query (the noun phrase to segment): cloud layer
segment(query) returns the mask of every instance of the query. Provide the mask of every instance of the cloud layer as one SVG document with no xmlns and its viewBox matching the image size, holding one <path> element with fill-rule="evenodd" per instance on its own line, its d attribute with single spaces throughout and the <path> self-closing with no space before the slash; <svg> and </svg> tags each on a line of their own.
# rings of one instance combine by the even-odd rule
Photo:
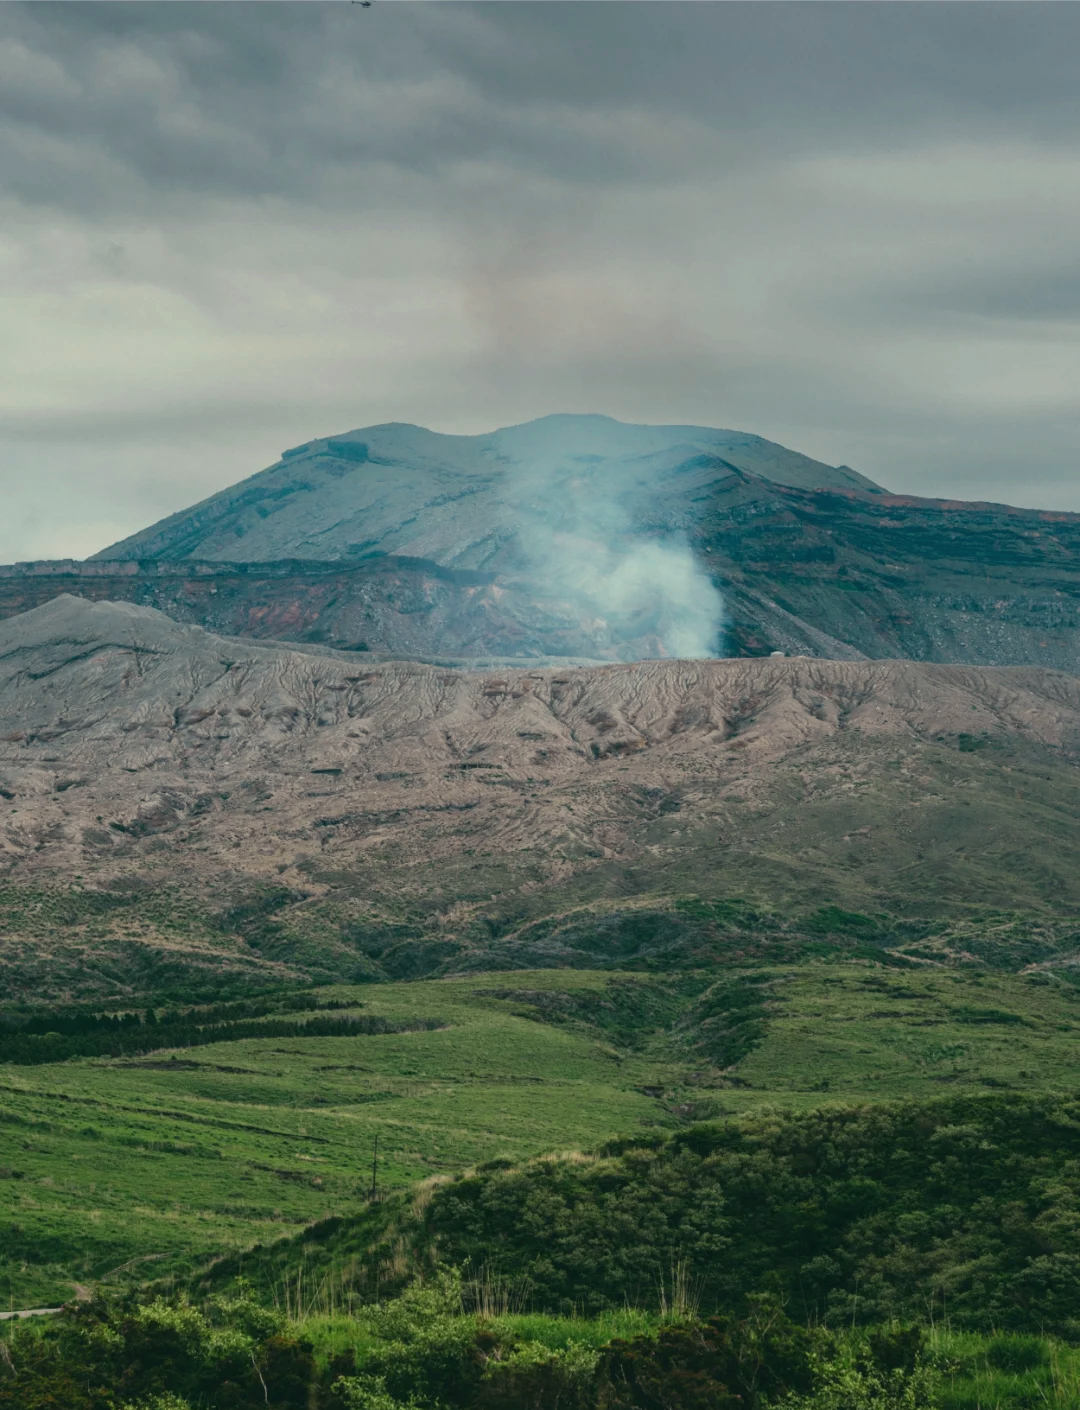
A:
<svg viewBox="0 0 1080 1410">
<path fill-rule="evenodd" d="M 270 462 L 283 446 L 369 423 L 400 419 L 470 433 L 556 411 L 599 411 L 632 420 L 712 424 L 751 430 L 899 489 L 1079 509 L 1080 272 L 1074 250 L 1080 212 L 1080 10 L 1076 6 L 571 4 L 4 5 L 0 19 L 0 559 L 87 553 Z"/>
</svg>

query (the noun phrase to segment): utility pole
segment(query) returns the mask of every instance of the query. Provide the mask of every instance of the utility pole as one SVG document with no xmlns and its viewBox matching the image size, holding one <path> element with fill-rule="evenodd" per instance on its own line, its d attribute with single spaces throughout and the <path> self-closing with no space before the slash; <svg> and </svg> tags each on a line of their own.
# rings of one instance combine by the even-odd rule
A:
<svg viewBox="0 0 1080 1410">
<path fill-rule="evenodd" d="M 377 1192 L 377 1168 L 378 1146 L 378 1133 L 376 1133 L 374 1139 L 374 1147 L 372 1169 L 371 1200 L 375 1201 Z"/>
</svg>

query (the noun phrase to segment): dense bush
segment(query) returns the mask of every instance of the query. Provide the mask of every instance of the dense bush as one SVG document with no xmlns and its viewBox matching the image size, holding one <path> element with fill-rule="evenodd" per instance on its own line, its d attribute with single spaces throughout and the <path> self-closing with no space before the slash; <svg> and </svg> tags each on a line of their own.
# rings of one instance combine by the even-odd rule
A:
<svg viewBox="0 0 1080 1410">
<path fill-rule="evenodd" d="M 813 1357 L 816 1343 L 824 1347 L 825 1341 L 792 1324 L 773 1300 L 755 1298 L 750 1316 L 740 1320 L 717 1317 L 664 1329 L 657 1338 L 638 1337 L 628 1342 L 614 1342 L 603 1355 L 599 1369 L 601 1404 L 608 1410 L 666 1410 L 671 1405 L 683 1410 L 752 1410 L 787 1395 L 807 1394 L 814 1388 Z"/>
<path fill-rule="evenodd" d="M 707 1310 L 731 1308 L 750 1293 L 772 1289 L 805 1321 L 878 1323 L 924 1315 L 931 1300 L 947 1297 L 949 1319 L 958 1326 L 1080 1335 L 1080 1228 L 1076 1190 L 1080 1172 L 1080 1101 L 995 1097 L 831 1109 L 805 1114 L 768 1113 L 737 1122 L 691 1128 L 670 1138 L 616 1143 L 596 1162 L 542 1160 L 516 1170 L 482 1172 L 439 1188 L 408 1236 L 419 1260 L 435 1245 L 445 1257 L 529 1278 L 537 1304 L 553 1309 L 655 1305 L 665 1270 L 683 1262 Z"/>
<path fill-rule="evenodd" d="M 282 1319 L 247 1296 L 216 1300 L 205 1312 L 183 1301 L 158 1299 L 142 1305 L 114 1305 L 98 1302 L 70 1309 L 46 1327 L 20 1327 L 8 1347 L 5 1375 L 0 1373 L 0 1406 L 5 1410 L 185 1410 L 189 1406 L 206 1406 L 218 1410 L 252 1410 L 269 1405 L 285 1410 L 306 1410 L 315 1368 L 309 1344 L 289 1334 Z"/>
<path fill-rule="evenodd" d="M 766 1111 L 741 1120 L 691 1127 L 672 1136 L 649 1131 L 609 1145 L 598 1158 L 542 1159 L 521 1167 L 494 1165 L 437 1187 L 426 1202 L 402 1196 L 311 1226 L 300 1238 L 244 1254 L 243 1272 L 266 1289 L 294 1276 L 299 1263 L 311 1274 L 349 1267 L 357 1295 L 372 1300 L 400 1288 L 412 1273 L 430 1271 L 436 1259 L 494 1271 L 514 1284 L 529 1286 L 532 1306 L 554 1313 L 660 1307 L 673 1268 L 682 1269 L 702 1311 L 727 1313 L 753 1292 L 773 1291 L 799 1322 L 868 1325 L 943 1315 L 958 1329 L 1056 1334 L 1080 1341 L 1080 1100 L 996 1095 L 827 1109 L 805 1113 Z M 228 1286 L 242 1266 L 234 1257 L 220 1260 L 199 1279 L 199 1291 Z"/>
<path fill-rule="evenodd" d="M 505 1410 L 509 1405 L 518 1410 L 590 1410 L 597 1404 L 596 1389 L 598 1354 L 593 1348 L 571 1342 L 565 1349 L 554 1351 L 534 1341 L 512 1348 L 500 1358 L 489 1362 L 474 1397 L 475 1410 Z"/>
<path fill-rule="evenodd" d="M 689 1410 L 759 1410 L 782 1404 L 788 1410 L 912 1410 L 931 1405 L 930 1382 L 921 1362 L 922 1340 L 917 1328 L 882 1334 L 855 1347 L 841 1346 L 823 1330 L 809 1331 L 792 1323 L 774 1298 L 751 1298 L 744 1316 L 685 1321 L 598 1348 L 572 1341 L 558 1351 L 536 1342 L 517 1341 L 502 1324 L 457 1315 L 458 1283 L 446 1274 L 433 1288 L 415 1290 L 366 1321 L 388 1337 L 365 1361 L 361 1372 L 336 1379 L 331 1392 L 334 1404 L 346 1410 L 434 1410 Z"/>
<path fill-rule="evenodd" d="M 829 1337 L 793 1325 L 773 1299 L 752 1299 L 746 1317 L 686 1321 L 664 1327 L 657 1336 L 642 1335 L 596 1348 L 572 1341 L 560 1350 L 515 1338 L 502 1323 L 460 1316 L 460 1280 L 444 1272 L 429 1287 L 414 1287 L 386 1307 L 365 1313 L 363 1320 L 380 1340 L 357 1373 L 340 1377 L 333 1385 L 334 1402 L 348 1410 L 391 1410 L 399 1406 L 444 1407 L 448 1410 L 667 1410 L 755 1410 L 782 1397 L 810 1393 L 816 1385 L 815 1365 L 828 1365 Z"/>
<path fill-rule="evenodd" d="M 917 1410 L 928 1402 L 917 1334 L 900 1333 L 864 1343 L 856 1351 L 838 1346 L 826 1333 L 797 1327 L 770 1298 L 752 1298 L 743 1317 L 676 1322 L 652 1333 L 597 1346 L 571 1340 L 555 1348 L 515 1334 L 512 1321 L 462 1313 L 460 1276 L 442 1272 L 387 1304 L 363 1309 L 356 1315 L 357 1346 L 317 1367 L 310 1342 L 290 1334 L 280 1317 L 244 1295 L 198 1308 L 179 1298 L 121 1305 L 95 1304 L 69 1309 L 48 1328 L 19 1328 L 0 1362 L 0 1406 L 5 1410 L 251 1410 L 264 1405 L 286 1410 L 761 1410 L 777 1404 L 795 1410 Z"/>
<path fill-rule="evenodd" d="M 360 1376 L 344 1377 L 336 1383 L 336 1395 L 345 1406 L 367 1406 L 373 1397 L 389 1395 L 392 1404 L 435 1403 L 452 1407 L 470 1406 L 487 1358 L 498 1353 L 501 1340 L 474 1318 L 462 1316 L 460 1278 L 444 1271 L 428 1285 L 416 1284 L 390 1303 L 367 1310 L 363 1320 L 378 1339 L 377 1348 L 366 1361 Z"/>
</svg>

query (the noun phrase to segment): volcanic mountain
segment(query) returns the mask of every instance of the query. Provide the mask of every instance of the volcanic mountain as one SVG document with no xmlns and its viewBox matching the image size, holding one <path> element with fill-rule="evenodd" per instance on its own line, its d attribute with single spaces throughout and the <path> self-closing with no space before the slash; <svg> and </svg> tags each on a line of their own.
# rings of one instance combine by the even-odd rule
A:
<svg viewBox="0 0 1080 1410">
<path fill-rule="evenodd" d="M 10 987 L 133 983 L 149 970 L 221 967 L 273 974 L 394 975 L 542 963 L 629 963 L 688 944 L 686 898 L 742 898 L 795 916 L 838 905 L 874 930 L 873 915 L 893 917 L 890 943 L 962 932 L 969 949 L 1021 907 L 1049 928 L 1039 945 L 1064 943 L 1080 898 L 1073 853 L 1080 745 L 1080 679 L 1056 671 L 810 659 L 648 661 L 566 671 L 542 666 L 479 673 L 213 635 L 148 608 L 64 597 L 0 624 L 0 853 L 7 868 L 2 955 Z M 694 920 L 691 948 L 713 943 Z"/>
<path fill-rule="evenodd" d="M 684 529 L 716 480 L 732 469 L 778 484 L 809 489 L 876 489 L 872 482 L 845 467 L 834 468 L 746 433 L 690 426 L 628 425 L 603 416 L 556 415 L 477 437 L 442 435 L 417 426 L 391 423 L 315 440 L 284 452 L 278 464 L 93 556 L 97 559 L 247 562 L 356 559 L 374 551 L 433 561 L 448 567 L 492 571 L 526 567 L 532 554 L 522 540 L 539 521 L 556 533 L 611 528 L 617 533 L 671 533 Z"/>
<path fill-rule="evenodd" d="M 285 452 L 276 465 L 80 563 L 39 563 L 0 569 L 0 617 L 24 611 L 65 592 L 150 606 L 223 635 L 299 642 L 452 665 L 505 662 L 562 664 L 693 655 L 761 656 L 776 651 L 843 660 L 900 658 L 1080 670 L 1080 516 L 891 494 L 844 466 L 832 467 L 745 433 L 704 428 L 625 425 L 603 417 L 556 416 L 478 437 L 445 436 L 409 425 L 378 426 L 321 438 Z"/>
</svg>

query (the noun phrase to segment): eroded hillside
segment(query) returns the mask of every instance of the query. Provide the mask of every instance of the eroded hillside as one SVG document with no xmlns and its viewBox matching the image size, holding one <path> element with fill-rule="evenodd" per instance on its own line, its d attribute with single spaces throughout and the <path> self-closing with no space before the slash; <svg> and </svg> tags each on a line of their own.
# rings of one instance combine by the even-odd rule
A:
<svg viewBox="0 0 1080 1410">
<path fill-rule="evenodd" d="M 216 637 L 145 608 L 64 597 L 0 626 L 0 818 L 9 885 L 51 888 L 76 875 L 85 893 L 181 893 L 218 917 L 248 963 L 347 965 L 423 972 L 449 964 L 522 963 L 608 947 L 613 955 L 664 944 L 661 914 L 680 896 L 748 896 L 801 911 L 837 903 L 877 912 L 962 919 L 980 907 L 1019 908 L 1059 921 L 1080 906 L 1072 849 L 1080 739 L 1080 679 L 1053 671 L 797 659 L 647 662 L 591 668 L 470 672 Z M 31 919 L 20 927 L 29 945 L 76 942 L 78 935 Z M 631 908 L 647 936 L 598 915 Z M 256 894 L 275 924 L 252 928 L 250 904 Z M 160 939 L 147 902 L 139 919 L 144 941 Z"/>
</svg>

